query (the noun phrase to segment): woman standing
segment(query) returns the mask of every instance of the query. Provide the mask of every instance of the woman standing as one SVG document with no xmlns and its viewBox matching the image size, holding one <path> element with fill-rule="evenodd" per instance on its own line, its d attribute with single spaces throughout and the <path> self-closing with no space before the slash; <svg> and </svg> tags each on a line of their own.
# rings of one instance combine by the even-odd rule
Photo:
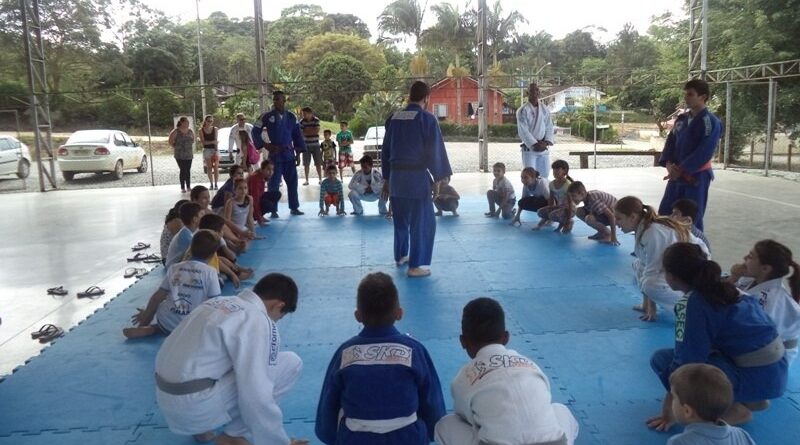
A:
<svg viewBox="0 0 800 445">
<path fill-rule="evenodd" d="M 219 174 L 219 158 L 217 134 L 219 130 L 213 125 L 214 121 L 212 115 L 205 115 L 203 124 L 199 132 L 200 141 L 204 149 L 203 154 L 204 163 L 209 181 L 209 189 L 214 190 L 218 189 L 217 185 Z"/>
<path fill-rule="evenodd" d="M 191 166 L 193 158 L 193 147 L 195 139 L 194 133 L 190 128 L 189 120 L 185 115 L 179 118 L 176 128 L 170 133 L 168 140 L 169 145 L 174 148 L 174 156 L 178 164 L 180 172 L 179 175 L 182 193 L 188 192 L 191 188 L 190 182 L 191 178 Z"/>
</svg>

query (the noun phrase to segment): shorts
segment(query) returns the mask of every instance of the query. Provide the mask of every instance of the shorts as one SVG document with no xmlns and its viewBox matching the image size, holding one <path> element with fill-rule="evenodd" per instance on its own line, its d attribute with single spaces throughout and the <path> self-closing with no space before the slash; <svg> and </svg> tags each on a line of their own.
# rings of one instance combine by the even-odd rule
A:
<svg viewBox="0 0 800 445">
<path fill-rule="evenodd" d="M 219 159 L 219 153 L 217 149 L 215 148 L 204 148 L 203 153 L 203 159 L 206 161 L 213 160 L 218 161 Z"/>
<path fill-rule="evenodd" d="M 547 206 L 548 202 L 546 198 L 538 196 L 529 196 L 519 200 L 518 205 L 521 210 L 530 211 L 537 211 L 541 208 Z"/>
<path fill-rule="evenodd" d="M 304 166 L 310 166 L 311 158 L 313 157 L 315 167 L 316 166 L 322 166 L 322 154 L 321 149 L 318 145 L 315 147 L 310 147 L 307 151 L 302 153 L 302 161 Z"/>
<path fill-rule="evenodd" d="M 596 221 L 606 226 L 610 226 L 610 221 L 606 214 L 592 214 L 592 215 Z"/>
<path fill-rule="evenodd" d="M 340 203 L 339 194 L 337 193 L 327 193 L 324 197 L 324 201 L 326 205 L 333 205 L 337 207 L 337 209 Z"/>
<path fill-rule="evenodd" d="M 342 169 L 349 166 L 353 166 L 354 162 L 353 161 L 353 154 L 350 152 L 343 153 L 341 151 L 339 154 L 339 168 Z"/>
<path fill-rule="evenodd" d="M 324 159 L 323 164 L 326 171 L 328 167 L 332 166 L 336 166 L 336 160 L 335 160 L 331 158 L 329 159 Z"/>
</svg>

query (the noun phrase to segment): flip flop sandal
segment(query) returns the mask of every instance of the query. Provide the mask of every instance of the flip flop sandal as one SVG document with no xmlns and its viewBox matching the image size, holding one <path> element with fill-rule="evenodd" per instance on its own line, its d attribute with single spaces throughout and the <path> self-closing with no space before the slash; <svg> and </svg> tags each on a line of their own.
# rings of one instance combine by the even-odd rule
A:
<svg viewBox="0 0 800 445">
<path fill-rule="evenodd" d="M 148 272 L 147 269 L 141 268 L 127 268 L 124 273 L 124 278 L 129 278 L 134 277 L 134 276 L 138 278 L 144 275 Z"/>
<path fill-rule="evenodd" d="M 141 260 L 145 263 L 160 263 L 162 260 L 160 256 L 156 254 L 150 254 Z"/>
<path fill-rule="evenodd" d="M 45 335 L 39 337 L 39 342 L 43 344 L 50 342 L 55 339 L 62 337 L 64 334 L 64 330 L 61 328 L 53 325 L 49 325 L 55 328 L 49 332 Z"/>
<path fill-rule="evenodd" d="M 50 295 L 56 295 L 60 296 L 67 295 L 68 291 L 63 288 L 63 286 L 60 286 L 56 287 L 47 289 L 47 294 Z"/>
<path fill-rule="evenodd" d="M 128 262 L 135 262 L 142 261 L 150 256 L 141 252 L 136 254 L 132 257 L 127 259 Z"/>
<path fill-rule="evenodd" d="M 50 324 L 45 324 L 37 331 L 31 332 L 32 339 L 37 339 L 56 331 L 57 326 Z"/>
<path fill-rule="evenodd" d="M 139 242 L 132 247 L 132 251 L 138 251 L 146 249 L 151 247 L 151 245 L 143 242 Z"/>
<path fill-rule="evenodd" d="M 100 288 L 94 285 L 88 288 L 84 291 L 77 294 L 77 298 L 81 299 L 82 298 L 88 298 L 92 299 L 100 296 L 105 293 L 104 289 Z"/>
</svg>

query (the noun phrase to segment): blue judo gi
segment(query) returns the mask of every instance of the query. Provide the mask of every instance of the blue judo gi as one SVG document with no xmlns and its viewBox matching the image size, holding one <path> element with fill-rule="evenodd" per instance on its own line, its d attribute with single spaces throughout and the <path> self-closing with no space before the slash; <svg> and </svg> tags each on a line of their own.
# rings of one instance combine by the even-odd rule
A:
<svg viewBox="0 0 800 445">
<path fill-rule="evenodd" d="M 427 445 L 432 441 L 436 422 L 445 415 L 445 407 L 439 379 L 432 361 L 423 345 L 409 336 L 401 334 L 394 326 L 365 327 L 358 335 L 345 342 L 335 353 L 328 367 L 318 406 L 315 430 L 317 436 L 324 444 L 394 445 Z M 382 433 L 372 432 L 381 429 L 390 431 Z"/>
<path fill-rule="evenodd" d="M 693 219 L 694 224 L 698 229 L 703 230 L 703 218 L 708 198 L 708 190 L 713 177 L 713 173 L 710 162 L 721 136 L 721 123 L 715 115 L 706 108 L 690 119 L 689 112 L 677 116 L 673 130 L 669 133 L 658 165 L 666 167 L 667 163 L 674 163 L 684 172 L 679 179 L 668 181 L 659 209 L 659 214 L 669 216 L 672 212 L 672 206 L 675 201 L 682 198 L 694 199 L 698 206 L 698 212 Z"/>
<path fill-rule="evenodd" d="M 395 261 L 399 261 L 402 257 L 409 256 L 409 266 L 413 268 L 431 264 L 436 225 L 432 200 L 432 183 L 452 175 L 452 171 L 436 117 L 418 105 L 412 103 L 402 110 L 395 112 L 385 123 L 386 130 L 381 153 L 381 166 L 384 180 L 389 181 L 394 227 L 394 253 Z"/>
<path fill-rule="evenodd" d="M 268 184 L 268 192 L 274 192 L 279 191 L 282 177 L 286 184 L 290 210 L 297 210 L 299 206 L 298 191 L 298 180 L 296 162 L 296 153 L 306 152 L 306 145 L 296 116 L 290 111 L 279 112 L 273 108 L 261 116 L 253 125 L 252 134 L 253 141 L 257 148 L 262 148 L 266 145 L 262 137 L 262 129 L 266 129 L 270 143 L 279 147 L 275 152 L 270 153 L 269 159 L 274 165 L 274 173 Z M 277 213 L 277 203 L 275 203 L 275 210 Z"/>
<path fill-rule="evenodd" d="M 663 349 L 655 352 L 651 359 L 651 365 L 666 389 L 670 388 L 669 377 L 672 372 L 682 365 L 690 363 L 707 363 L 718 367 L 727 375 L 733 386 L 735 401 L 742 402 L 758 401 L 780 397 L 785 391 L 788 375 L 788 363 L 785 355 L 773 363 L 764 366 L 746 367 L 737 366 L 732 358 L 758 350 L 768 345 L 778 337 L 776 327 L 755 298 L 743 294 L 740 302 L 729 305 L 713 305 L 695 290 L 681 299 L 675 306 L 676 323 L 675 332 L 675 349 Z"/>
</svg>

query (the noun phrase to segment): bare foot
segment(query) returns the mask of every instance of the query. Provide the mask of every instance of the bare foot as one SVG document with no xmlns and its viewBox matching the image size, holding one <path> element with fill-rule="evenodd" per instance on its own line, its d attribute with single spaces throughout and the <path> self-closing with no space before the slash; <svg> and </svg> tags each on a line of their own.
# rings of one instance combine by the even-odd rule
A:
<svg viewBox="0 0 800 445">
<path fill-rule="evenodd" d="M 210 442 L 216 438 L 216 434 L 212 431 L 208 431 L 208 432 L 193 435 L 193 438 L 196 442 L 201 443 L 205 443 Z"/>
<path fill-rule="evenodd" d="M 404 256 L 395 262 L 398 267 L 406 264 L 409 262 L 409 258 L 408 256 Z"/>
<path fill-rule="evenodd" d="M 642 312 L 645 312 L 644 306 L 641 304 L 636 304 L 638 305 L 635 305 L 631 308 L 635 311 Z"/>
<path fill-rule="evenodd" d="M 722 417 L 722 421 L 723 420 L 730 425 L 738 425 L 746 423 L 752 420 L 752 412 L 746 407 L 742 403 L 735 402 Z"/>
<path fill-rule="evenodd" d="M 761 411 L 765 410 L 769 408 L 770 404 L 769 400 L 760 400 L 762 401 L 748 402 L 744 402 L 743 405 L 751 411 Z"/>
<path fill-rule="evenodd" d="M 251 268 L 240 268 L 239 272 L 238 277 L 241 280 L 246 280 L 252 277 L 254 273 L 253 269 Z"/>
<path fill-rule="evenodd" d="M 457 217 L 459 216 L 458 212 L 455 210 L 452 211 L 452 216 Z"/>
<path fill-rule="evenodd" d="M 140 327 L 131 327 L 123 329 L 123 334 L 126 338 L 131 339 L 140 338 L 154 335 L 157 331 L 156 326 L 144 326 Z"/>
<path fill-rule="evenodd" d="M 426 277 L 431 275 L 431 271 L 429 269 L 425 269 L 419 268 L 413 267 L 415 268 L 409 268 L 408 273 L 407 271 L 407 276 L 413 278 Z"/>
<path fill-rule="evenodd" d="M 215 445 L 252 445 L 247 440 L 242 437 L 233 437 L 223 433 L 216 438 Z"/>
</svg>

